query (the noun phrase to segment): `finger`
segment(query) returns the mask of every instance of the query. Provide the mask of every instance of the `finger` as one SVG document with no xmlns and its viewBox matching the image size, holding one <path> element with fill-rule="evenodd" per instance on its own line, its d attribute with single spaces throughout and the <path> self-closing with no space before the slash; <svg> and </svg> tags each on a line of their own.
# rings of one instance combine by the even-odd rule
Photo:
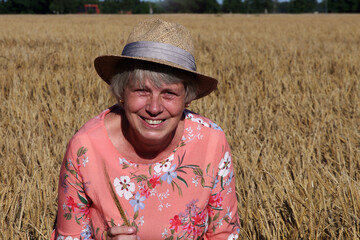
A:
<svg viewBox="0 0 360 240">
<path fill-rule="evenodd" d="M 119 235 L 129 235 L 136 234 L 136 229 L 134 227 L 120 226 L 116 226 L 109 228 L 109 229 L 107 233 L 109 237 L 113 237 Z"/>
<path fill-rule="evenodd" d="M 107 240 L 140 240 L 140 238 L 139 238 L 135 235 L 118 235 L 114 237 L 107 237 Z"/>
<path fill-rule="evenodd" d="M 140 238 L 139 238 L 135 235 L 118 235 L 114 237 L 107 237 L 107 240 L 140 240 Z"/>
</svg>

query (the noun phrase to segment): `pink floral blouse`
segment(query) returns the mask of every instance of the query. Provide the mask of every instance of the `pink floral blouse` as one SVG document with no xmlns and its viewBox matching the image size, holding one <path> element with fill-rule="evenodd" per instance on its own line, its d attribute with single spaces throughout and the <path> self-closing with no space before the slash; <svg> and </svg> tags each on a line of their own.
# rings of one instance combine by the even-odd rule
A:
<svg viewBox="0 0 360 240">
<path fill-rule="evenodd" d="M 104 172 L 104 165 L 107 170 L 111 183 L 131 225 L 138 229 L 138 235 L 142 240 L 177 239 L 209 239 L 214 240 L 237 239 L 239 231 L 239 221 L 237 213 L 237 200 L 235 192 L 235 181 L 230 149 L 223 132 L 216 124 L 205 118 L 185 109 L 185 127 L 181 142 L 171 155 L 159 162 L 151 164 L 137 164 L 121 156 L 108 137 L 104 123 L 104 117 L 111 110 L 107 109 L 84 125 L 70 141 L 61 167 L 58 194 L 58 210 L 57 225 L 50 239 L 106 239 L 106 229 L 112 226 L 124 224 L 111 194 L 109 183 Z"/>
</svg>

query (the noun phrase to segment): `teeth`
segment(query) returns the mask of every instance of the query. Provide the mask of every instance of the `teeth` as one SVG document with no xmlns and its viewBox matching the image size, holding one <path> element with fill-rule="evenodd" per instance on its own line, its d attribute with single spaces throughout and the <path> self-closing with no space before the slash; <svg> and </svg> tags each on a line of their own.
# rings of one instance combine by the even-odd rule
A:
<svg viewBox="0 0 360 240">
<path fill-rule="evenodd" d="M 161 120 L 155 120 L 145 119 L 145 121 L 149 124 L 154 125 L 159 124 L 163 121 Z"/>
</svg>

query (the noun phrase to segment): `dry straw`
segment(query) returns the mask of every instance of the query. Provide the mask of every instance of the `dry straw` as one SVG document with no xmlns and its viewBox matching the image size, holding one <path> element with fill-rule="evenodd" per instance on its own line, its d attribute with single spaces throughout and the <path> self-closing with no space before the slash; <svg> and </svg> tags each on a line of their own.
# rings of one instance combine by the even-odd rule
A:
<svg viewBox="0 0 360 240">
<path fill-rule="evenodd" d="M 212 77 L 201 74 L 196 71 L 196 65 L 193 54 L 194 50 L 192 37 L 189 31 L 184 26 L 156 18 L 151 18 L 137 24 L 132 31 L 122 52 L 121 56 L 111 55 L 101 56 L 96 58 L 94 64 L 97 72 L 104 81 L 110 84 L 112 77 L 116 74 L 123 61 L 127 59 L 134 59 L 148 62 L 159 63 L 172 67 L 175 69 L 180 69 L 193 74 L 196 79 L 197 89 L 196 99 L 206 96 L 216 88 L 217 84 L 217 80 Z"/>
<path fill-rule="evenodd" d="M 126 216 L 125 211 L 124 211 L 122 206 L 118 198 L 114 189 L 108 173 L 105 163 L 103 164 L 104 170 L 104 174 L 106 178 L 108 185 L 108 187 L 111 193 L 111 195 L 118 210 L 123 221 L 126 226 L 130 226 L 130 224 Z"/>
<path fill-rule="evenodd" d="M 205 98 L 192 102 L 191 109 L 202 114 L 218 123 L 224 130 L 232 150 L 237 181 L 236 192 L 239 199 L 240 239 L 360 239 L 360 40 L 360 15 L 191 15 L 160 15 L 166 20 L 183 24 L 193 35 L 198 71 L 219 79 L 218 89 Z M 52 230 L 57 210 L 57 190 L 60 165 L 69 139 L 85 122 L 115 102 L 107 92 L 108 86 L 97 75 L 92 63 L 98 55 L 120 53 L 133 26 L 149 16 L 99 15 L 36 16 L 32 15 L 0 15 L 0 164 L 0 239 L 48 239 Z"/>
</svg>

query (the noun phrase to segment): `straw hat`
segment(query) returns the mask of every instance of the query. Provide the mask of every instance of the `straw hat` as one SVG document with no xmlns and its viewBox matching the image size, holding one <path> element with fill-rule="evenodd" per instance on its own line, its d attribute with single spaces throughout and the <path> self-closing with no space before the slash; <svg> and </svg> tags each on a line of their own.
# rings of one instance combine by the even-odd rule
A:
<svg viewBox="0 0 360 240">
<path fill-rule="evenodd" d="M 190 32 L 182 25 L 171 23 L 158 19 L 151 18 L 142 22 L 134 27 L 120 56 L 107 55 L 97 57 L 94 62 L 95 68 L 98 74 L 106 83 L 110 84 L 112 77 L 118 73 L 118 66 L 126 59 L 134 59 L 157 63 L 183 70 L 194 74 L 198 85 L 198 89 L 196 99 L 206 96 L 216 88 L 217 84 L 217 79 L 196 72 L 196 64 L 193 55 L 194 48 Z"/>
</svg>

